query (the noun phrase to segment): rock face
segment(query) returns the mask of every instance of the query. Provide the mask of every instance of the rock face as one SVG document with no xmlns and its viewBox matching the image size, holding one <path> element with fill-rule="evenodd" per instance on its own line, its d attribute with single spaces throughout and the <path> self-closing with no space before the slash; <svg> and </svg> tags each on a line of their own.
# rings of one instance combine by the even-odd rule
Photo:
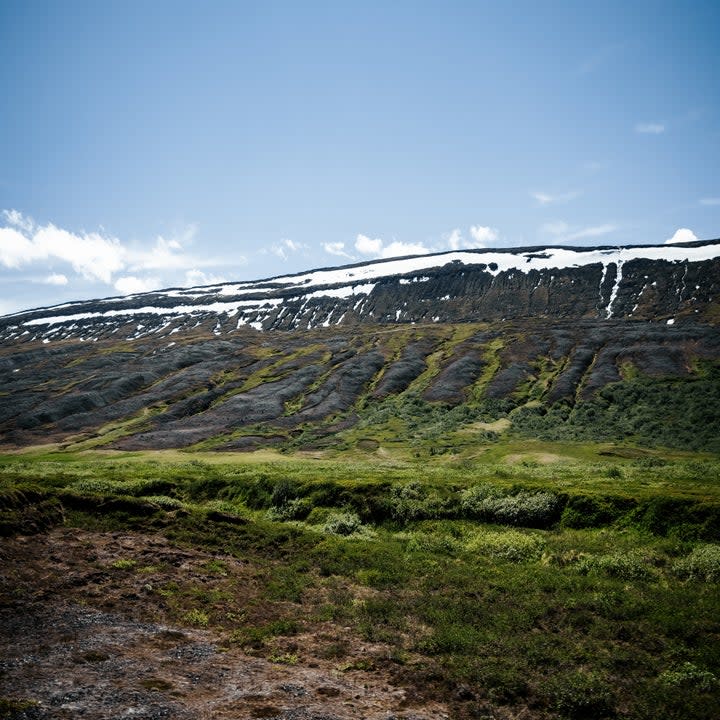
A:
<svg viewBox="0 0 720 720">
<path fill-rule="evenodd" d="M 166 337 L 198 328 L 224 337 L 246 326 L 259 330 L 301 330 L 348 325 L 477 322 L 524 318 L 575 319 L 628 319 L 670 323 L 698 320 L 715 324 L 720 316 L 717 299 L 720 295 L 720 240 L 676 245 L 585 248 L 554 247 L 464 251 L 374 262 L 269 279 L 252 283 L 234 283 L 195 288 L 160 291 L 34 310 L 0 318 L 0 342 L 118 339 L 136 339 L 150 335 Z"/>
<path fill-rule="evenodd" d="M 596 391 L 625 377 L 686 379 L 702 375 L 707 367 L 720 361 L 720 328 L 699 323 L 672 324 L 610 320 L 554 321 L 534 319 L 492 324 L 434 324 L 321 328 L 299 332 L 258 332 L 244 327 L 224 339 L 198 329 L 169 339 L 154 335 L 134 340 L 67 341 L 55 343 L 25 343 L 0 346 L 0 426 L 0 442 L 17 446 L 57 440 L 76 447 L 113 447 L 125 449 L 199 447 L 232 450 L 289 443 L 310 427 L 327 435 L 353 426 L 364 412 L 392 396 L 418 397 L 421 401 L 452 406 L 504 400 L 515 406 L 530 402 L 578 404 L 592 397 Z"/>
<path fill-rule="evenodd" d="M 505 408 L 582 404 L 608 385 L 624 378 L 709 378 L 720 359 L 720 307 L 720 241 L 682 245 L 623 248 L 552 248 L 457 252 L 356 265 L 255 282 L 173 290 L 59 306 L 16 314 L 0 319 L 0 443 L 13 446 L 58 440 L 71 447 L 248 449 L 266 444 L 292 446 L 310 432 L 327 436 L 352 428 L 376 407 L 398 395 L 404 401 L 466 407 L 473 412 L 499 403 Z"/>
</svg>

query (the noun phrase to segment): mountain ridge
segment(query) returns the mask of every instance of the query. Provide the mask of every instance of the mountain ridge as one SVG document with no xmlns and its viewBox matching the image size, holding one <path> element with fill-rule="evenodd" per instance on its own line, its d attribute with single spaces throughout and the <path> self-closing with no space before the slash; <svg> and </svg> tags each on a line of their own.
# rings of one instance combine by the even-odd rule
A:
<svg viewBox="0 0 720 720">
<path fill-rule="evenodd" d="M 130 337 L 159 333 L 167 335 L 209 325 L 220 336 L 246 325 L 257 330 L 290 330 L 335 325 L 366 323 L 473 322 L 537 316 L 571 318 L 663 320 L 668 321 L 695 319 L 715 323 L 718 316 L 715 298 L 720 297 L 720 239 L 671 245 L 637 245 L 582 247 L 551 245 L 510 248 L 464 250 L 356 263 L 252 281 L 230 282 L 187 288 L 174 288 L 70 303 L 24 311 L 0 318 L 0 341 L 96 339 L 136 326 Z"/>
<path fill-rule="evenodd" d="M 493 441 L 486 424 L 527 437 L 618 440 L 720 451 L 720 240 L 682 245 L 582 248 L 552 247 L 464 251 L 357 264 L 257 281 L 165 290 L 28 311 L 0 319 L 0 417 L 0 443 L 12 448 L 54 441 L 69 449 L 100 448 L 126 450 L 175 448 L 237 451 L 269 446 L 285 449 L 398 444 L 414 452 Z"/>
</svg>

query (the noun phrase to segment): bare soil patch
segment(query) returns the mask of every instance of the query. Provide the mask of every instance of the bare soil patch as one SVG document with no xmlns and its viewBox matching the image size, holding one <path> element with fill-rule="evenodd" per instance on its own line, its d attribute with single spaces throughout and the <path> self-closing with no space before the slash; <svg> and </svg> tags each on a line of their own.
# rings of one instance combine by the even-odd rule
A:
<svg viewBox="0 0 720 720">
<path fill-rule="evenodd" d="M 7 699 L 32 701 L 32 705 L 5 715 L 14 719 L 80 718 L 195 719 L 360 720 L 427 720 L 448 717 L 447 707 L 394 684 L 391 671 L 372 659 L 381 656 L 384 648 L 354 639 L 348 629 L 325 622 L 291 636 L 275 639 L 262 658 L 227 640 L 231 635 L 212 621 L 224 606 L 231 618 L 223 618 L 227 624 L 247 607 L 254 618 L 263 616 L 256 569 L 250 563 L 175 546 L 158 536 L 114 532 L 102 533 L 57 527 L 48 534 L 3 539 L 0 551 L 0 696 Z M 184 608 L 169 591 L 174 588 L 199 587 L 211 598 L 209 627 L 190 627 L 192 622 L 203 624 L 203 615 L 186 615 L 186 622 L 172 622 Z M 327 640 L 344 643 L 342 662 L 328 657 Z"/>
</svg>

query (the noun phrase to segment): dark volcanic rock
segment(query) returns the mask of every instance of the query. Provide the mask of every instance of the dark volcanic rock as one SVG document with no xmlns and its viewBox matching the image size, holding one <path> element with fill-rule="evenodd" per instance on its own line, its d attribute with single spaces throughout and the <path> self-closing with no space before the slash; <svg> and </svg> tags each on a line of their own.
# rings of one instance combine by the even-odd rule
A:
<svg viewBox="0 0 720 720">
<path fill-rule="evenodd" d="M 244 328 L 283 331 L 364 324 L 475 322 L 544 317 L 551 319 L 637 319 L 657 321 L 717 321 L 717 299 L 720 294 L 720 240 L 673 245 L 584 248 L 550 247 L 465 251 L 373 262 L 248 283 L 230 283 L 186 290 L 176 289 L 39 309 L 0 318 L 0 340 L 17 342 L 114 339 L 115 343 L 145 337 L 167 338 L 172 346 L 190 330 L 226 338 Z M 200 347 L 183 345 L 180 354 L 189 365 L 223 355 L 219 339 Z"/>
<path fill-rule="evenodd" d="M 609 384 L 628 377 L 685 378 L 720 360 L 720 305 L 720 240 L 672 246 L 609 248 L 530 248 L 466 251 L 356 265 L 255 282 L 171 290 L 35 310 L 0 319 L 0 441 L 13 445 L 57 441 L 128 449 L 186 447 L 209 440 L 212 447 L 237 449 L 290 440 L 310 430 L 325 438 L 354 424 L 365 409 L 389 396 L 416 389 L 425 401 L 442 405 L 502 399 L 510 406 L 532 403 L 583 402 Z"/>
</svg>

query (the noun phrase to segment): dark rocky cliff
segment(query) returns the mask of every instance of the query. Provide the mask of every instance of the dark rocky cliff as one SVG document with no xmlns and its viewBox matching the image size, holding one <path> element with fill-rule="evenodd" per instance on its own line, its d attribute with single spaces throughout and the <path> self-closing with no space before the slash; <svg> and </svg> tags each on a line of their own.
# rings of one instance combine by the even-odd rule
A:
<svg viewBox="0 0 720 720">
<path fill-rule="evenodd" d="M 289 330 L 365 324 L 474 322 L 543 317 L 551 319 L 626 319 L 666 322 L 700 321 L 713 324 L 720 319 L 720 240 L 669 246 L 636 246 L 621 248 L 529 248 L 467 251 L 367 263 L 254 282 L 161 291 L 33 310 L 0 319 L 0 342 L 79 339 L 164 337 L 198 328 L 224 336 L 248 325 L 257 330 Z"/>
<path fill-rule="evenodd" d="M 414 413 L 428 420 L 436 408 L 455 409 L 464 424 L 504 417 L 514 426 L 546 433 L 576 417 L 603 437 L 660 437 L 664 427 L 685 427 L 684 434 L 663 434 L 663 443 L 709 447 L 720 435 L 720 334 L 717 298 L 720 292 L 720 241 L 677 247 L 524 249 L 454 253 L 350 266 L 256 282 L 164 291 L 29 311 L 0 319 L 0 445 L 23 445 L 57 441 L 68 447 L 248 449 L 264 445 L 303 447 L 330 437 L 353 443 L 352 429 L 404 413 L 407 433 L 419 433 Z"/>
</svg>

